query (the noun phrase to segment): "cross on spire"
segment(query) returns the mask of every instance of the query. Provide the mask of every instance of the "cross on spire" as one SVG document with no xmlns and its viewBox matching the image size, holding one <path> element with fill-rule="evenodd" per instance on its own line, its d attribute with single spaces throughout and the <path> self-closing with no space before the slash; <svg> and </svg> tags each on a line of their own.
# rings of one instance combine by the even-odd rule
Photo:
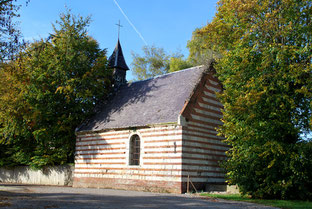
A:
<svg viewBox="0 0 312 209">
<path fill-rule="evenodd" d="M 120 27 L 124 27 L 120 24 L 120 19 L 118 23 L 119 24 L 115 24 L 118 26 L 118 39 L 119 41 L 120 28 Z"/>
</svg>

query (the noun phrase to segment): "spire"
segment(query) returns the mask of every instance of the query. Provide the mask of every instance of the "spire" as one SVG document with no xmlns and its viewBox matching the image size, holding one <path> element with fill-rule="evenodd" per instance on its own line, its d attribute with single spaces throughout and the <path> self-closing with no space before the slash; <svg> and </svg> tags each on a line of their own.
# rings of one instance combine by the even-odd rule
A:
<svg viewBox="0 0 312 209">
<path fill-rule="evenodd" d="M 129 69 L 125 61 L 122 50 L 119 39 L 116 46 L 111 56 L 110 56 L 108 61 L 109 67 L 118 69 L 125 70 L 125 71 L 129 70 Z"/>
<path fill-rule="evenodd" d="M 129 70 L 129 69 L 125 61 L 120 43 L 119 38 L 119 34 L 121 25 L 120 24 L 120 20 L 118 24 L 116 24 L 118 27 L 118 39 L 117 44 L 111 56 L 109 57 L 108 62 L 108 66 L 111 68 L 113 68 L 113 85 L 115 89 L 117 89 L 122 85 L 127 83 L 126 78 L 126 71 Z"/>
</svg>

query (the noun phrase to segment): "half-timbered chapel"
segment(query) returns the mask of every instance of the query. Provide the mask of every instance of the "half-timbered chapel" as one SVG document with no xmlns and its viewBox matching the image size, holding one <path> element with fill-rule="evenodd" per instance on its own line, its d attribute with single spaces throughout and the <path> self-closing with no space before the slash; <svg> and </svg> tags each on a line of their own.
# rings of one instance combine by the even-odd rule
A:
<svg viewBox="0 0 312 209">
<path fill-rule="evenodd" d="M 103 105 L 96 115 L 77 129 L 76 152 L 74 182 L 74 187 L 94 187 L 150 191 L 180 193 L 185 192 L 190 181 L 198 189 L 204 189 L 207 185 L 224 184 L 224 173 L 220 167 L 220 161 L 225 160 L 225 152 L 229 147 L 222 142 L 222 137 L 217 136 L 216 127 L 222 124 L 220 120 L 222 116 L 221 110 L 222 106 L 216 97 L 216 92 L 221 91 L 221 86 L 215 76 L 213 67 L 199 66 L 159 76 L 149 79 L 130 83 L 126 83 L 126 73 L 129 69 L 124 59 L 119 39 L 115 49 L 109 60 L 109 64 L 114 70 L 115 88 L 118 88 L 113 98 Z"/>
</svg>

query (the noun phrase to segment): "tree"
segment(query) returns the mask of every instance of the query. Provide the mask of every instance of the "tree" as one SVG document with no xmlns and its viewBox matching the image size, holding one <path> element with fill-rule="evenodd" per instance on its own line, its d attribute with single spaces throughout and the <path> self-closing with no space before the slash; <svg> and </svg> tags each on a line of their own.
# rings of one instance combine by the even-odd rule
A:
<svg viewBox="0 0 312 209">
<path fill-rule="evenodd" d="M 132 64 L 133 68 L 132 69 L 134 75 L 140 80 L 146 79 L 148 78 L 167 73 L 169 68 L 169 58 L 170 58 L 166 53 L 163 48 L 158 48 L 154 46 L 145 46 L 141 49 L 143 50 L 144 56 L 139 56 L 141 55 L 132 52 L 133 61 Z"/>
<path fill-rule="evenodd" d="M 0 61 L 1 61 L 6 58 L 7 59 L 12 59 L 12 57 L 17 51 L 20 45 L 19 39 L 20 37 L 20 31 L 17 29 L 13 19 L 19 16 L 17 12 L 20 7 L 20 6 L 15 4 L 16 0 L 4 0 L 0 2 L 0 56 Z"/>
<path fill-rule="evenodd" d="M 177 56 L 179 57 L 171 57 L 170 60 L 169 68 L 169 72 L 173 72 L 192 67 L 192 65 L 186 60 L 184 60 L 182 56 Z"/>
<path fill-rule="evenodd" d="M 33 144 L 33 140 L 28 138 L 24 139 L 27 134 L 31 135 L 31 130 L 27 127 L 30 107 L 22 96 L 25 92 L 25 88 L 28 82 L 29 75 L 26 69 L 18 67 L 21 63 L 20 60 L 16 60 L 1 64 L 0 79 L 0 151 L 0 165 L 3 166 L 19 164 L 26 164 L 26 162 L 30 161 L 30 153 L 32 152 Z M 13 142 L 16 146 L 12 146 Z"/>
<path fill-rule="evenodd" d="M 191 40 L 189 40 L 187 44 L 187 48 L 189 49 L 189 55 L 188 59 L 190 63 L 194 66 L 201 65 L 209 65 L 211 62 L 211 60 L 215 60 L 219 58 L 221 58 L 221 54 L 215 51 L 209 47 L 206 47 L 207 39 L 210 37 L 209 34 L 203 33 L 202 34 L 201 29 L 197 29 L 193 32 Z"/>
<path fill-rule="evenodd" d="M 7 144 L 7 154 L 15 164 L 24 164 L 39 167 L 46 165 L 61 164 L 73 161 L 75 142 L 75 129 L 88 117 L 92 114 L 94 109 L 109 93 L 111 84 L 110 80 L 112 72 L 107 69 L 107 62 L 106 51 L 100 49 L 98 43 L 87 35 L 87 28 L 91 19 L 74 16 L 68 12 L 60 16 L 60 20 L 53 25 L 54 31 L 47 40 L 41 40 L 29 45 L 26 50 L 20 54 L 21 62 L 16 61 L 8 64 L 15 66 L 16 70 L 4 72 L 12 79 L 16 79 L 17 83 L 7 90 L 8 94 L 1 94 L 0 101 L 6 101 L 0 104 L 1 117 L 2 130 L 1 128 L 2 141 Z M 21 93 L 19 100 L 15 102 L 13 98 L 7 97 L 10 93 L 16 91 Z M 14 110 L 21 105 L 23 111 L 16 114 L 12 111 L 7 111 L 7 107 Z"/>
<path fill-rule="evenodd" d="M 215 67 L 219 78 L 225 90 L 219 96 L 224 106 L 223 126 L 218 130 L 226 138 L 226 142 L 232 146 L 228 153 L 229 158 L 225 165 L 229 183 L 238 185 L 241 192 L 249 194 L 254 197 L 267 198 L 298 199 L 312 199 L 312 166 L 311 155 L 312 151 L 311 138 L 307 133 L 311 132 L 312 122 L 312 66 L 311 62 L 312 56 L 311 44 L 312 40 L 311 10 L 312 4 L 309 0 L 295 1 L 268 0 L 260 1 L 255 0 L 249 1 L 220 0 L 218 11 L 213 21 L 203 28 L 197 31 L 197 36 L 204 37 L 205 43 L 203 49 L 216 51 L 222 55 Z"/>
<path fill-rule="evenodd" d="M 183 55 L 181 53 L 177 52 L 171 55 L 168 55 L 163 48 L 159 48 L 154 46 L 143 46 L 143 51 L 144 55 L 142 56 L 136 53 L 132 53 L 133 59 L 132 66 L 133 66 L 132 70 L 134 75 L 140 80 L 149 78 L 175 71 L 181 70 L 186 68 L 191 67 L 191 64 L 187 61 L 183 59 Z"/>
</svg>

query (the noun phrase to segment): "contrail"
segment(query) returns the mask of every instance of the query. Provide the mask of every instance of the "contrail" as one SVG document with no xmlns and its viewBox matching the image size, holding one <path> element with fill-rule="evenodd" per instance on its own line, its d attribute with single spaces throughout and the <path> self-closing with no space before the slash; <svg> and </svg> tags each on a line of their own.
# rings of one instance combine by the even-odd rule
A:
<svg viewBox="0 0 312 209">
<path fill-rule="evenodd" d="M 117 6 L 123 15 L 126 19 L 136 32 L 145 44 L 145 45 L 149 45 L 147 43 L 141 34 L 136 28 L 133 24 L 129 19 L 122 9 L 119 5 L 116 0 L 113 0 L 114 2 Z"/>
</svg>

